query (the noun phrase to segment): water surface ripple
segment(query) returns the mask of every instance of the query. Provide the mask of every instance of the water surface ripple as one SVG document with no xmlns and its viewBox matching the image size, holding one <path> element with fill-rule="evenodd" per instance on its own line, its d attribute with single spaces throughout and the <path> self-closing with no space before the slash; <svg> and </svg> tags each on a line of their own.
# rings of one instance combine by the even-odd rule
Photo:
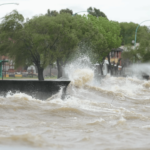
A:
<svg viewBox="0 0 150 150">
<path fill-rule="evenodd" d="M 60 149 L 65 150 L 80 150 L 78 149 L 95 150 L 103 149 L 112 150 L 140 149 L 145 150 L 150 148 L 150 81 L 146 81 L 135 78 L 112 77 L 108 76 L 103 79 L 100 84 L 96 83 L 93 79 L 93 72 L 87 69 L 83 70 L 77 70 L 74 74 L 72 81 L 67 90 L 67 96 L 64 101 L 60 99 L 60 93 L 57 95 L 44 101 L 39 100 L 23 93 L 18 93 L 14 94 L 8 93 L 6 97 L 0 96 L 0 148 L 6 150 L 15 149 L 22 150 L 27 149 L 31 150 L 35 149 L 46 150 L 51 149 L 56 150 Z"/>
</svg>

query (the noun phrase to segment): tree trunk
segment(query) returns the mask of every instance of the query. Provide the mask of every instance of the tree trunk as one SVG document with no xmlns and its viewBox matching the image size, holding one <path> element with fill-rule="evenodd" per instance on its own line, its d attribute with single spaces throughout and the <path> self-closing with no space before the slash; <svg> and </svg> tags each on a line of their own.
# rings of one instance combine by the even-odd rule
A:
<svg viewBox="0 0 150 150">
<path fill-rule="evenodd" d="M 99 64 L 100 68 L 101 75 L 103 75 L 103 64 Z"/>
<path fill-rule="evenodd" d="M 108 63 L 109 61 L 108 71 L 111 75 L 112 74 L 112 70 L 110 61 L 110 57 L 108 53 Z"/>
<path fill-rule="evenodd" d="M 50 78 L 52 75 L 52 71 L 51 73 L 52 65 L 50 63 Z"/>
<path fill-rule="evenodd" d="M 58 73 L 57 78 L 63 77 L 62 76 L 62 67 L 60 63 L 60 60 L 57 59 L 57 63 Z"/>
<path fill-rule="evenodd" d="M 44 69 L 40 67 L 37 67 L 38 71 L 38 77 L 39 81 L 44 81 L 43 73 Z"/>
</svg>

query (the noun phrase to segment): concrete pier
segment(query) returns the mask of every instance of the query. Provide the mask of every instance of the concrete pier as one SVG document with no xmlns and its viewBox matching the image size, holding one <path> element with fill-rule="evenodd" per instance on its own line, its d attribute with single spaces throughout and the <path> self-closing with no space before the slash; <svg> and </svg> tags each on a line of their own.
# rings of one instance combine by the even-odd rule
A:
<svg viewBox="0 0 150 150">
<path fill-rule="evenodd" d="M 69 85 L 70 81 L 54 80 L 50 81 L 46 81 L 30 80 L 0 80 L 0 94 L 1 96 L 5 96 L 7 93 L 7 92 L 11 91 L 13 93 L 20 92 L 28 94 L 36 98 L 43 100 L 45 100 L 50 97 L 54 94 L 56 94 L 63 86 L 62 98 L 63 100 L 66 90 L 67 86 Z"/>
</svg>

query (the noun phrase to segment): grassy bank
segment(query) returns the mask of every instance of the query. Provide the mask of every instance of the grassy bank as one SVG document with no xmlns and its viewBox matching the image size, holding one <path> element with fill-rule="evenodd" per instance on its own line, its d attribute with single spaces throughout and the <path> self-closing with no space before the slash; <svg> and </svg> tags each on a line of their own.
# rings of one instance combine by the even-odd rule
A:
<svg viewBox="0 0 150 150">
<path fill-rule="evenodd" d="M 31 79 L 36 80 L 37 79 L 38 81 L 38 78 L 36 77 L 4 77 L 3 79 L 6 80 L 33 80 Z M 53 80 L 58 78 L 55 76 L 53 77 L 46 77 L 43 79 L 48 80 L 53 79 Z M 0 78 L 1 81 L 2 79 L 3 78 Z"/>
</svg>

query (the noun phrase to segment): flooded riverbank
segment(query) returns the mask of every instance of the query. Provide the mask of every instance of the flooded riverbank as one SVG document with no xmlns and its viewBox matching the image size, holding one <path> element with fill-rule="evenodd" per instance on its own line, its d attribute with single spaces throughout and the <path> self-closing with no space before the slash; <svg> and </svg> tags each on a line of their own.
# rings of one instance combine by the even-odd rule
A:
<svg viewBox="0 0 150 150">
<path fill-rule="evenodd" d="M 92 68 L 88 67 L 78 67 L 74 66 L 67 70 L 70 72 L 68 77 L 71 82 L 67 89 L 67 96 L 63 101 L 61 98 L 62 89 L 54 96 L 44 100 L 37 99 L 23 93 L 13 93 L 9 92 L 6 97 L 0 95 L 0 148 L 7 150 L 25 150 L 23 149 L 34 150 L 43 149 L 47 150 L 51 149 L 56 150 L 77 150 L 81 149 L 92 150 L 90 149 L 97 150 L 101 149 L 114 150 L 140 149 L 144 150 L 149 149 L 150 145 L 149 137 L 150 139 L 150 81 L 142 80 L 132 77 L 112 77 L 108 75 L 103 79 L 101 81 L 94 79 L 94 72 Z"/>
<path fill-rule="evenodd" d="M 148 149 L 150 145 L 149 139 L 150 125 L 150 81 L 146 81 L 133 78 L 111 77 L 109 76 L 102 80 L 101 84 L 95 86 L 95 82 L 85 83 L 85 79 L 79 81 L 73 82 L 73 84 L 68 87 L 68 94 L 65 100 L 62 101 L 59 96 L 43 101 L 34 98 L 28 95 L 21 93 L 14 94 L 8 93 L 6 97 L 1 96 L 0 99 L 0 145 L 10 147 L 10 149 L 17 147 L 33 149 L 110 149 Z M 90 74 L 89 77 L 92 78 L 92 72 L 85 70 L 81 74 Z"/>
</svg>

